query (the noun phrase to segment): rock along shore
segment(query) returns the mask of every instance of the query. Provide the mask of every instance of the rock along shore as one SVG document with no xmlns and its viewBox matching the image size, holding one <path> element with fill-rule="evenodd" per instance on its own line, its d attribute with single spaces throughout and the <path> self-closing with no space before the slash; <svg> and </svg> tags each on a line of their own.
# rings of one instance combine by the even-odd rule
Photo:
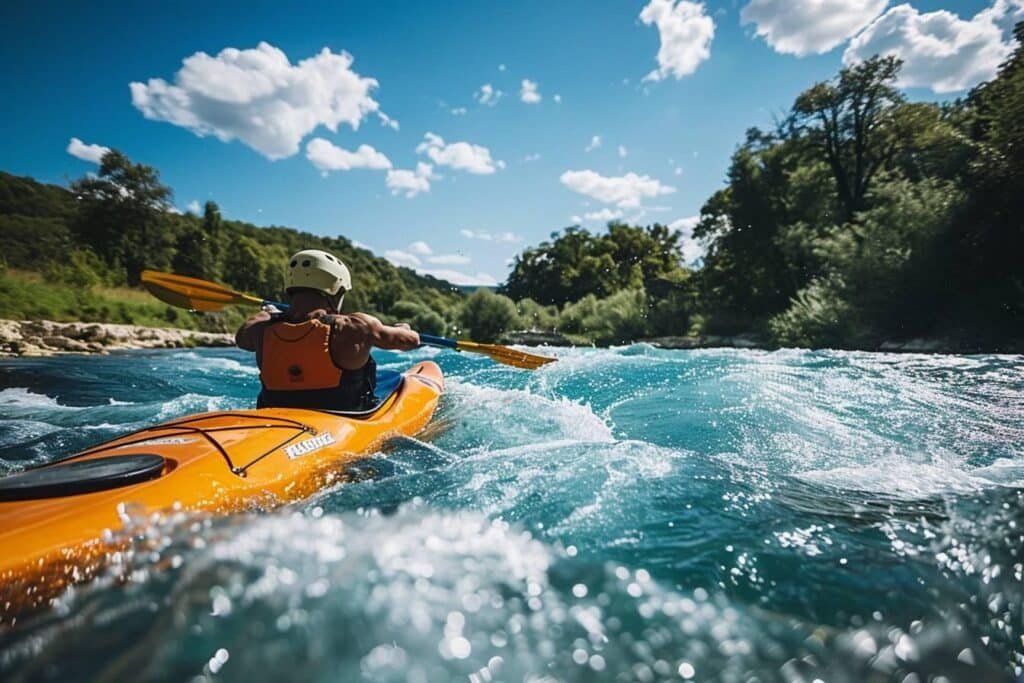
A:
<svg viewBox="0 0 1024 683">
<path fill-rule="evenodd" d="M 68 353 L 87 353 L 102 354 L 117 350 L 136 349 L 181 348 L 200 346 L 225 347 L 234 345 L 234 338 L 232 334 L 203 332 L 172 328 L 153 328 L 131 325 L 101 323 L 0 320 L 0 356 L 44 356 Z"/>
</svg>

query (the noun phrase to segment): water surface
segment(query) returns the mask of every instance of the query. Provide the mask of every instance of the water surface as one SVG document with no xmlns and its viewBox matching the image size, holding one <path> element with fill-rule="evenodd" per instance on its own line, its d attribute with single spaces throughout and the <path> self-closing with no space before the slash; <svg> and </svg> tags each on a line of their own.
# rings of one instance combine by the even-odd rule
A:
<svg viewBox="0 0 1024 683">
<path fill-rule="evenodd" d="M 465 353 L 378 354 L 382 367 L 400 369 L 413 360 L 434 356 L 448 376 L 449 390 L 428 436 L 395 441 L 363 462 L 360 478 L 283 509 L 216 520 L 173 518 L 145 532 L 109 575 L 71 591 L 51 609 L 0 635 L 0 678 L 7 680 L 147 679 L 440 681 L 747 680 L 1011 680 L 1024 676 L 1024 359 L 1018 356 L 940 356 L 794 351 L 663 351 L 640 345 L 615 350 L 559 350 L 560 362 L 530 374 Z M 236 350 L 196 350 L 0 361 L 0 474 L 21 470 L 133 429 L 196 411 L 250 407 L 259 384 L 251 356 Z"/>
</svg>

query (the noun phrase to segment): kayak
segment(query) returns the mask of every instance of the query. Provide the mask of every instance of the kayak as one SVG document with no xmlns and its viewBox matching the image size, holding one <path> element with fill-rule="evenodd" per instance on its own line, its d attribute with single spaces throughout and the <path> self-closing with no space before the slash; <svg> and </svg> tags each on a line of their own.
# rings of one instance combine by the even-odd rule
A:
<svg viewBox="0 0 1024 683">
<path fill-rule="evenodd" d="M 18 611 L 45 603 L 70 585 L 89 579 L 130 543 L 130 535 L 123 532 L 127 521 L 157 519 L 162 513 L 195 512 L 218 514 L 272 507 L 302 499 L 344 478 L 346 468 L 391 436 L 416 434 L 429 423 L 443 389 L 443 377 L 436 363 L 421 362 L 404 373 L 378 373 L 378 406 L 360 413 L 281 408 L 210 412 L 181 418 L 127 434 L 53 463 L 0 479 L 0 625 L 12 622 Z"/>
</svg>

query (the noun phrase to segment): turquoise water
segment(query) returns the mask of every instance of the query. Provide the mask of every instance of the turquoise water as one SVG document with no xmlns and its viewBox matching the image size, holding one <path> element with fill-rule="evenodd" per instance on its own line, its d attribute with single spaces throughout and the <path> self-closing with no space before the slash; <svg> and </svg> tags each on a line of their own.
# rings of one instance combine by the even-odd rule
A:
<svg viewBox="0 0 1024 683">
<path fill-rule="evenodd" d="M 136 547 L 107 575 L 62 597 L 55 607 L 0 634 L 0 679 L 421 681 L 674 680 L 976 681 L 1021 679 L 1024 662 L 1024 357 L 938 356 L 792 351 L 663 351 L 640 345 L 617 350 L 559 350 L 560 362 L 531 374 L 494 365 L 484 358 L 431 351 L 379 355 L 381 366 L 400 369 L 414 359 L 435 357 L 450 385 L 431 432 L 422 439 L 399 439 L 367 460 L 361 478 L 284 509 L 217 520 L 171 519 L 156 528 L 136 529 Z M 0 361 L 0 474 L 35 465 L 126 431 L 195 411 L 251 406 L 258 382 L 250 357 L 233 349 Z"/>
</svg>

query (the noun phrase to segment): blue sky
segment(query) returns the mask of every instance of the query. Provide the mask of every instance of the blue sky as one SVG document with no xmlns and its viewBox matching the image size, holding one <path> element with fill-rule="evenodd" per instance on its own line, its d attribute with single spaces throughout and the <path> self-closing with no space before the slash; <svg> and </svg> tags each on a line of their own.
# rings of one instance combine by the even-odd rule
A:
<svg viewBox="0 0 1024 683">
<path fill-rule="evenodd" d="M 574 222 L 600 230 L 608 217 L 672 224 L 686 233 L 705 198 L 722 185 L 730 155 L 749 126 L 769 126 L 810 83 L 831 77 L 843 64 L 882 50 L 906 59 L 904 87 L 914 99 L 951 99 L 989 77 L 1010 48 L 1009 27 L 1024 16 L 1024 0 L 888 3 L 884 0 L 769 0 L 593 2 L 364 2 L 360 3 L 100 3 L 51 4 L 8 3 L 0 12 L 0 77 L 2 170 L 62 184 L 94 169 L 95 145 L 115 148 L 159 169 L 181 209 L 213 198 L 230 218 L 348 237 L 401 263 L 467 283 L 501 281 L 515 252 Z"/>
</svg>

